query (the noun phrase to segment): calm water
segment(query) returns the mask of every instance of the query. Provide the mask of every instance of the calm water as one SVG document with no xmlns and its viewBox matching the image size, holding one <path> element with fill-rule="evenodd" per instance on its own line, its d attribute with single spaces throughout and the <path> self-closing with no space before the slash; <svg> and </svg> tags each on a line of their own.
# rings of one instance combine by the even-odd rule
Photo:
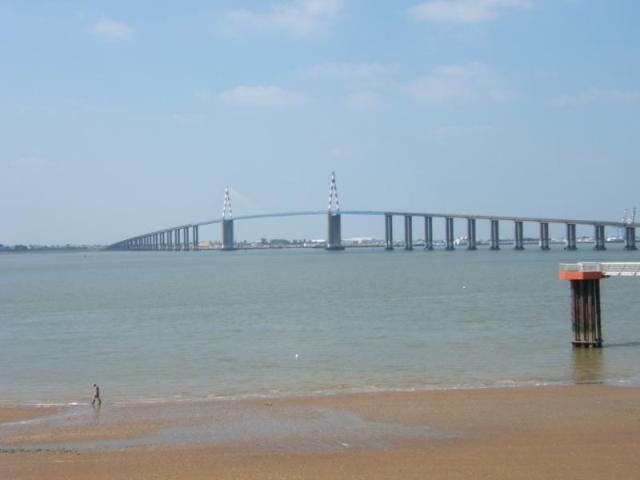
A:
<svg viewBox="0 0 640 480">
<path fill-rule="evenodd" d="M 318 250 L 290 251 L 92 253 L 0 255 L 0 402 L 57 403 L 85 401 L 93 382 L 99 383 L 108 402 L 359 391 L 582 382 L 640 384 L 640 279 L 607 279 L 602 286 L 606 348 L 601 351 L 571 351 L 568 283 L 556 280 L 559 262 L 598 260 L 640 261 L 640 253 L 622 251 L 618 246 L 597 254 L 586 246 L 577 252 L 525 250 L 435 252 L 362 250 L 331 253 Z"/>
</svg>

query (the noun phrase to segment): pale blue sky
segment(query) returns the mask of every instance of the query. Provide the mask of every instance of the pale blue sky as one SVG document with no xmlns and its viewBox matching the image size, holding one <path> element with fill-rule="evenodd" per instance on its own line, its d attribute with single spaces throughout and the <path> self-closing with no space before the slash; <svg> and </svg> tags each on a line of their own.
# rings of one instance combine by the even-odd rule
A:
<svg viewBox="0 0 640 480">
<path fill-rule="evenodd" d="M 454 0 L 374 2 L 361 0 L 188 1 L 0 1 L 0 243 L 107 243 L 149 230 L 219 217 L 225 184 L 232 186 L 234 214 L 325 209 L 330 171 L 336 170 L 343 209 L 386 209 L 619 219 L 624 209 L 639 203 L 640 143 L 640 2 L 633 0 Z M 324 237 L 324 220 L 314 217 L 239 224 L 237 237 Z M 383 221 L 344 219 L 344 236 L 383 235 Z M 205 238 L 218 238 L 217 228 L 204 233 Z"/>
</svg>

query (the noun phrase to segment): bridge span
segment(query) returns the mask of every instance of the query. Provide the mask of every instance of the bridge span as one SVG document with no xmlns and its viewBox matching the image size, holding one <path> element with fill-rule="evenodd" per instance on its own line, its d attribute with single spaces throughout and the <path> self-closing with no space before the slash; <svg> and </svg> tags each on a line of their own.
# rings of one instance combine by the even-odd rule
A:
<svg viewBox="0 0 640 480">
<path fill-rule="evenodd" d="M 624 237 L 625 249 L 635 250 L 635 231 L 640 225 L 614 221 L 579 219 L 511 216 L 459 213 L 416 212 L 370 210 L 345 210 L 337 216 L 379 216 L 385 218 L 385 247 L 390 250 L 394 249 L 393 224 L 393 217 L 404 217 L 404 243 L 406 249 L 413 249 L 413 227 L 414 219 L 421 218 L 424 222 L 425 249 L 433 250 L 433 218 L 445 219 L 445 249 L 455 250 L 453 224 L 454 219 L 462 219 L 467 221 L 467 249 L 472 250 L 477 248 L 476 221 L 489 221 L 491 226 L 490 248 L 497 251 L 500 247 L 499 227 L 501 222 L 514 223 L 514 248 L 519 249 L 524 248 L 523 223 L 538 223 L 540 228 L 539 245 L 542 250 L 549 250 L 549 224 L 561 224 L 566 226 L 566 248 L 571 251 L 577 248 L 576 225 L 588 225 L 594 227 L 595 249 L 604 251 L 605 245 L 604 227 L 622 229 L 625 233 Z M 236 216 L 230 219 L 219 218 L 180 225 L 153 231 L 131 237 L 112 244 L 108 248 L 114 250 L 189 250 L 198 248 L 199 240 L 199 227 L 227 222 L 245 221 L 259 219 L 307 216 L 329 216 L 326 210 L 268 213 Z M 231 236 L 227 242 L 227 250 L 235 248 Z M 229 232 L 230 223 L 224 230 Z"/>
<path fill-rule="evenodd" d="M 394 250 L 393 229 L 393 217 L 400 217 L 404 219 L 404 249 L 413 250 L 413 229 L 414 219 L 423 218 L 425 250 L 433 250 L 433 218 L 440 218 L 445 220 L 445 249 L 455 250 L 454 219 L 464 219 L 467 224 L 466 234 L 468 250 L 477 250 L 476 226 L 478 221 L 486 221 L 490 223 L 490 250 L 500 250 L 500 223 L 508 222 L 513 224 L 514 249 L 519 250 L 524 249 L 523 223 L 536 223 L 539 227 L 538 243 L 541 250 L 548 250 L 550 245 L 549 224 L 563 224 L 566 229 L 565 250 L 577 250 L 576 225 L 591 225 L 594 230 L 594 249 L 604 251 L 606 241 L 605 226 L 623 230 L 625 250 L 636 250 L 636 230 L 640 224 L 618 221 L 502 215 L 371 210 L 340 210 L 334 173 L 332 173 L 329 194 L 328 210 L 299 211 L 232 216 L 229 189 L 225 189 L 225 196 L 222 216 L 216 219 L 184 224 L 149 232 L 124 239 L 108 246 L 109 250 L 187 250 L 198 249 L 199 241 L 199 227 L 220 223 L 222 227 L 222 250 L 232 250 L 236 248 L 233 231 L 234 222 L 258 219 L 305 216 L 327 216 L 326 249 L 331 250 L 343 250 L 341 235 L 341 215 L 377 216 L 384 217 L 385 233 L 385 249 Z"/>
</svg>

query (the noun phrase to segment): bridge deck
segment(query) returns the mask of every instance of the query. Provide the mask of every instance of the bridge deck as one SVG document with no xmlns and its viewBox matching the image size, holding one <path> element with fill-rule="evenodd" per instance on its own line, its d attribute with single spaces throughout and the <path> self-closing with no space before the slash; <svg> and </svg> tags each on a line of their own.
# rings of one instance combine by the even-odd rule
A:
<svg viewBox="0 0 640 480">
<path fill-rule="evenodd" d="M 527 217 L 495 215 L 464 214 L 456 213 L 443 213 L 392 211 L 360 210 L 345 210 L 340 213 L 344 215 L 367 216 L 391 216 L 444 218 L 461 219 L 491 220 L 517 222 L 523 222 L 555 224 L 595 225 L 620 228 L 640 228 L 640 223 L 626 223 L 618 221 L 591 220 L 562 218 Z M 237 221 L 257 219 L 319 215 L 327 215 L 327 210 L 315 210 L 313 211 L 285 212 L 236 216 L 232 219 Z M 156 230 L 122 240 L 115 245 L 148 236 L 181 229 L 190 228 L 221 223 L 222 219 L 214 219 L 180 225 Z"/>
</svg>

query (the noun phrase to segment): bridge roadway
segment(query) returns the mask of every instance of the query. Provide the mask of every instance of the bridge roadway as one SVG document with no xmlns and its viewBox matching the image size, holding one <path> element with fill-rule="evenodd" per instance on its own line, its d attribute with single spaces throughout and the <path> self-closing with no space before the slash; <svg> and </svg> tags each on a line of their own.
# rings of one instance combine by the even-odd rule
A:
<svg viewBox="0 0 640 480">
<path fill-rule="evenodd" d="M 499 221 L 515 222 L 515 249 L 523 249 L 523 223 L 538 223 L 540 227 L 540 247 L 544 250 L 549 248 L 548 224 L 563 224 L 567 226 L 566 249 L 576 250 L 576 225 L 592 225 L 595 229 L 595 248 L 601 250 L 605 248 L 604 227 L 611 227 L 625 229 L 625 248 L 635 250 L 635 230 L 640 224 L 614 221 L 575 219 L 471 214 L 411 212 L 399 211 L 348 210 L 341 212 L 341 215 L 385 216 L 386 248 L 393 249 L 393 224 L 392 217 L 404 217 L 405 249 L 413 249 L 412 232 L 413 217 L 424 217 L 426 249 L 433 249 L 433 218 L 443 218 L 446 222 L 445 228 L 446 248 L 453 251 L 453 219 L 467 219 L 468 249 L 472 250 L 476 249 L 476 220 L 491 221 L 491 249 L 499 250 Z M 180 225 L 150 232 L 125 239 L 110 245 L 108 249 L 140 250 L 156 250 L 197 249 L 199 241 L 199 227 L 214 224 L 224 224 L 230 221 L 222 218 Z M 328 215 L 326 210 L 289 212 L 243 215 L 234 217 L 231 222 L 258 219 L 320 215 Z M 190 231 L 192 233 L 190 242 L 189 235 Z"/>
</svg>

